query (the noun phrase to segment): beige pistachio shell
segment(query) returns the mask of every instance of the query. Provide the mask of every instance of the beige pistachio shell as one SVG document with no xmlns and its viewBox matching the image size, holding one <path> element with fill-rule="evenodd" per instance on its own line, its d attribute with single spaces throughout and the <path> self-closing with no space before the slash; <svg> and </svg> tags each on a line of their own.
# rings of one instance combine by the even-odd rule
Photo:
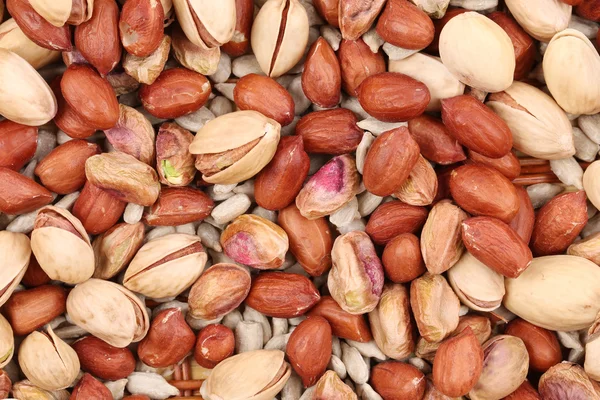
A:
<svg viewBox="0 0 600 400">
<path fill-rule="evenodd" d="M 21 30 L 16 23 L 14 19 L 11 18 L 0 25 L 0 47 L 12 51 L 27 61 L 36 70 L 54 62 L 59 60 L 61 56 L 61 52 L 47 49 L 39 46 L 29 39 Z"/>
<path fill-rule="evenodd" d="M 36 386 L 29 380 L 26 379 L 21 381 L 14 383 L 12 389 L 14 398 L 21 400 L 69 400 L 70 394 L 67 390 L 63 389 L 58 391 L 47 391 Z"/>
<path fill-rule="evenodd" d="M 503 303 L 506 308 L 513 313 L 533 324 L 547 329 L 559 331 L 572 331 L 587 328 L 593 323 L 600 310 L 600 268 L 592 262 L 584 258 L 566 255 L 555 255 L 535 258 L 530 265 L 518 278 L 505 280 L 506 292 Z"/>
<path fill-rule="evenodd" d="M 277 122 L 255 111 L 239 111 L 226 114 L 208 122 L 196 135 L 189 147 L 190 154 L 210 154 L 219 153 L 234 149 L 260 138 L 258 144 L 239 160 L 225 169 L 211 176 L 203 176 L 204 180 L 209 183 L 228 184 L 238 183 L 254 176 L 268 164 L 274 155 L 279 142 L 281 125 Z"/>
<path fill-rule="evenodd" d="M 279 350 L 257 350 L 242 353 L 226 359 L 216 366 L 206 381 L 206 397 L 210 399 L 267 400 L 273 399 L 281 390 L 291 375 L 291 366 L 284 360 L 285 354 Z M 235 378 L 235 384 L 232 384 L 232 378 Z"/>
<path fill-rule="evenodd" d="M 12 294 L 14 289 L 20 282 L 28 267 L 31 254 L 31 247 L 29 238 L 25 234 L 6 231 L 0 231 L 0 307 L 6 302 Z M 2 358 L 0 353 L 0 360 Z"/>
<path fill-rule="evenodd" d="M 93 275 L 95 266 L 94 253 L 88 235 L 80 221 L 67 210 L 53 206 L 45 206 L 38 213 L 38 219 L 45 210 L 56 212 L 69 221 L 82 237 L 81 238 L 66 230 L 56 227 L 47 227 L 35 228 L 31 235 L 31 247 L 40 266 L 51 279 L 60 281 L 70 284 L 77 284 L 85 281 Z"/>
<path fill-rule="evenodd" d="M 261 8 L 253 23 L 251 35 L 251 47 L 263 72 L 267 75 L 276 78 L 286 73 L 298 63 L 302 57 L 308 42 L 309 32 L 309 24 L 308 17 L 303 5 L 297 0 L 268 0 Z M 282 17 L 285 10 L 287 10 L 287 18 L 285 24 L 285 31 L 281 34 L 283 20 Z"/>
<path fill-rule="evenodd" d="M 95 239 L 93 243 L 96 265 L 93 277 L 101 279 L 110 279 L 116 275 L 128 265 L 141 246 L 144 238 L 144 232 L 145 226 L 141 221 L 135 224 L 122 223 L 117 225 Z"/>
<path fill-rule="evenodd" d="M 347 400 L 358 400 L 357 395 L 352 388 L 343 382 L 337 373 L 331 370 L 327 370 L 314 386 L 313 399 L 324 399 Z"/>
<path fill-rule="evenodd" d="M 493 311 L 501 305 L 505 290 L 504 277 L 486 266 L 466 251 L 456 264 L 447 273 L 448 280 L 455 293 L 461 301 L 471 309 L 481 311 Z"/>
<path fill-rule="evenodd" d="M 47 333 L 35 331 L 26 337 L 21 344 L 19 351 L 18 358 L 19 364 L 25 376 L 35 385 L 47 390 L 57 390 L 64 389 L 70 386 L 77 377 L 80 369 L 80 363 L 76 352 L 67 344 L 56 335 L 49 326 Z"/>
<path fill-rule="evenodd" d="M 441 100 L 447 98 L 458 96 L 463 94 L 465 89 L 465 85 L 453 75 L 443 63 L 440 58 L 420 53 L 417 53 L 402 60 L 390 60 L 388 70 L 391 72 L 396 72 L 404 74 L 424 83 L 429 90 L 431 98 L 426 110 L 429 111 L 441 111 Z"/>
<path fill-rule="evenodd" d="M 496 100 L 489 100 L 486 104 L 507 123 L 513 135 L 513 146 L 518 150 L 536 158 L 549 159 L 560 159 L 567 158 L 575 154 L 575 150 L 571 124 L 565 113 L 552 98 L 542 91 L 525 83 L 516 81 L 504 92 L 515 101 L 510 104 Z"/>
<path fill-rule="evenodd" d="M 508 8 L 521 27 L 536 39 L 545 42 L 550 41 L 555 34 L 567 28 L 571 17 L 572 7 L 559 0 L 506 0 L 505 3 Z"/>
<path fill-rule="evenodd" d="M 499 92 L 509 87 L 513 81 L 515 66 L 515 58 L 513 45 L 507 33 L 498 25 L 490 19 L 476 12 L 467 12 L 454 17 L 445 25 L 440 34 L 439 49 L 442 62 L 455 77 L 465 84 L 480 90 L 488 92 Z"/>
<path fill-rule="evenodd" d="M 67 312 L 75 324 L 97 337 L 114 346 L 122 348 L 127 346 L 131 343 L 140 341 L 146 334 L 149 328 L 149 319 L 145 305 L 135 294 L 118 284 L 112 282 L 92 278 L 85 282 L 76 286 L 69 294 L 67 298 Z"/>
<path fill-rule="evenodd" d="M 600 56 L 594 46 L 586 36 L 574 29 L 566 29 L 553 37 L 544 53 L 543 64 L 544 77 L 549 90 L 556 101 L 566 112 L 573 114 L 594 114 L 600 112 Z"/>
<path fill-rule="evenodd" d="M 236 17 L 235 0 L 225 0 L 221 1 L 207 0 L 173 0 L 173 3 L 178 21 L 185 34 L 192 43 L 205 49 L 209 48 L 200 35 L 192 13 L 194 12 L 208 33 L 217 41 L 222 44 L 227 43 L 233 35 L 235 29 Z"/>
<path fill-rule="evenodd" d="M 588 199 L 596 208 L 600 208 L 600 161 L 595 161 L 589 166 L 584 173 L 583 178 L 583 185 Z"/>
<path fill-rule="evenodd" d="M 12 328 L 9 322 L 0 313 L 0 368 L 1 368 L 8 364 L 11 360 L 13 356 L 14 352 L 14 337 Z"/>
<path fill-rule="evenodd" d="M 126 288 L 152 298 L 162 298 L 178 295 L 193 284 L 201 275 L 207 260 L 207 254 L 201 246 L 199 237 L 194 235 L 180 234 L 170 234 L 148 242 L 138 251 L 126 270 L 123 283 Z M 169 261 L 152 266 L 168 256 L 173 255 L 192 245 L 199 245 L 201 251 L 194 251 L 193 253 L 177 257 Z"/>
<path fill-rule="evenodd" d="M 34 68 L 24 59 L 12 51 L 0 48 L 0 114 L 6 118 L 15 122 L 31 126 L 40 126 L 51 120 L 57 114 L 57 104 L 56 99 L 49 86 Z"/>
<path fill-rule="evenodd" d="M 29 0 L 29 3 L 36 12 L 52 25 L 59 27 L 64 26 L 70 16 L 72 7 L 72 0 Z"/>
</svg>

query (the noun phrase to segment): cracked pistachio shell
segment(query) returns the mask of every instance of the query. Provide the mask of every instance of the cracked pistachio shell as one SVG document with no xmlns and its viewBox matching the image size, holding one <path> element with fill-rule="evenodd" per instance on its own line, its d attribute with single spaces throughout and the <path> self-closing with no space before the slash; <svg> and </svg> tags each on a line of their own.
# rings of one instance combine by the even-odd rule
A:
<svg viewBox="0 0 600 400">
<path fill-rule="evenodd" d="M 289 247 L 289 241 L 286 232 L 278 225 L 266 219 L 256 215 L 249 214 L 245 214 L 238 217 L 231 223 L 227 227 L 221 235 L 220 241 L 226 255 L 231 258 L 236 262 L 258 269 L 275 269 L 280 267 L 283 263 Z"/>
<path fill-rule="evenodd" d="M 375 310 L 369 313 L 369 320 L 373 336 L 377 345 L 385 355 L 393 359 L 400 360 L 404 359 L 414 352 L 415 344 L 411 319 L 409 299 L 409 294 L 407 288 L 401 284 L 385 284 L 380 300 Z"/>
<path fill-rule="evenodd" d="M 505 2 L 510 11 L 513 16 L 524 30 L 536 39 L 545 42 L 550 41 L 555 34 L 567 28 L 571 17 L 572 7 L 561 0 L 529 0 L 525 1 L 519 0 L 506 0 Z"/>
<path fill-rule="evenodd" d="M 587 328 L 594 322 L 600 310 L 600 268 L 594 263 L 582 257 L 566 255 L 555 255 L 535 258 L 530 265 L 518 278 L 505 280 L 506 292 L 503 303 L 508 310 L 529 322 L 546 329 L 558 331 L 572 331 Z"/>
<path fill-rule="evenodd" d="M 252 49 L 263 72 L 272 78 L 276 78 L 286 73 L 298 63 L 304 54 L 309 39 L 309 20 L 304 6 L 297 0 L 268 0 L 261 8 L 253 23 L 251 34 L 251 43 Z"/>
<path fill-rule="evenodd" d="M 0 307 L 6 302 L 12 294 L 14 289 L 20 282 L 28 267 L 31 254 L 31 247 L 29 238 L 25 234 L 6 231 L 0 231 Z M 2 360 L 2 355 L 0 351 L 0 364 Z"/>
<path fill-rule="evenodd" d="M 30 126 L 40 126 L 53 119 L 57 112 L 57 101 L 49 86 L 34 68 L 24 59 L 12 51 L 0 48 L 0 114 L 6 118 L 15 122 Z"/>
<path fill-rule="evenodd" d="M 567 158 L 575 154 L 575 150 L 571 123 L 564 112 L 553 99 L 541 90 L 523 82 L 514 81 L 512 85 L 503 92 L 490 95 L 487 105 L 506 122 L 512 133 L 513 145 L 516 149 L 533 157 L 550 160 Z"/>
<path fill-rule="evenodd" d="M 600 112 L 600 56 L 594 46 L 586 36 L 574 29 L 566 29 L 553 37 L 544 53 L 543 64 L 544 77 L 549 90 L 556 101 L 566 112 L 577 115 L 582 114 L 594 114 Z"/>
<path fill-rule="evenodd" d="M 46 206 L 39 210 L 31 236 L 31 248 L 40 266 L 51 279 L 60 281 L 70 284 L 75 284 L 83 282 L 92 276 L 95 266 L 94 254 L 88 234 L 80 221 L 67 210 L 53 206 Z"/>
<path fill-rule="evenodd" d="M 139 342 L 146 334 L 149 328 L 149 317 L 144 303 L 132 292 L 122 286 L 112 282 L 92 278 L 72 289 L 67 298 L 67 312 L 75 324 L 91 334 L 116 347 L 123 348 L 134 342 Z"/>
<path fill-rule="evenodd" d="M 142 221 L 134 224 L 123 223 L 116 225 L 103 234 L 98 236 L 92 244 L 95 256 L 96 265 L 93 277 L 101 279 L 110 279 L 116 275 L 128 265 L 141 246 L 144 238 L 144 231 L 145 227 Z"/>
<path fill-rule="evenodd" d="M 370 238 L 364 231 L 353 231 L 336 238 L 332 250 L 332 268 L 329 274 L 327 283 L 331 295 L 344 311 L 353 314 L 363 314 L 374 310 L 380 299 L 383 288 L 384 278 L 383 268 Z"/>
<path fill-rule="evenodd" d="M 501 305 L 505 290 L 504 277 L 486 266 L 466 251 L 456 264 L 448 271 L 447 276 L 449 282 L 455 293 L 461 301 L 471 309 L 481 311 L 493 311 Z"/>
<path fill-rule="evenodd" d="M 231 165 L 210 176 L 203 175 L 203 179 L 208 183 L 221 184 L 232 184 L 241 182 L 252 177 L 262 170 L 273 158 L 280 138 L 281 124 L 255 111 L 238 111 L 223 115 L 208 122 L 198 131 L 189 147 L 190 153 L 198 155 L 224 153 L 238 148 L 259 139 L 257 144 L 238 160 Z"/>
<path fill-rule="evenodd" d="M 445 25 L 440 34 L 439 49 L 442 62 L 461 82 L 474 88 L 488 92 L 496 92 L 504 90 L 512 84 L 516 64 L 513 44 L 506 32 L 498 25 L 490 19 L 481 14 L 474 12 L 467 12 L 454 17 Z"/>
<path fill-rule="evenodd" d="M 88 20 L 92 17 L 94 2 L 93 0 L 29 0 L 31 7 L 42 17 L 51 24 L 57 27 L 61 27 L 68 23 L 74 25 L 78 25 Z"/>
<path fill-rule="evenodd" d="M 36 70 L 59 60 L 61 56 L 61 52 L 47 49 L 39 46 L 29 39 L 16 24 L 15 20 L 11 18 L 0 25 L 0 47 L 12 51 L 27 61 Z"/>
<path fill-rule="evenodd" d="M 64 389 L 70 386 L 77 377 L 80 369 L 80 363 L 76 352 L 66 343 L 57 336 L 49 326 L 47 332 L 34 331 L 23 340 L 19 349 L 18 360 L 21 368 L 25 376 L 34 384 L 42 389 L 51 390 L 57 390 Z"/>
<path fill-rule="evenodd" d="M 1 368 L 8 364 L 11 360 L 13 356 L 14 352 L 14 337 L 12 328 L 9 322 L 0 313 L 0 368 Z"/>
<path fill-rule="evenodd" d="M 173 0 L 173 3 L 178 21 L 185 34 L 192 43 L 205 49 L 217 47 L 228 42 L 232 37 L 234 33 L 236 22 L 236 13 L 235 0 Z"/>
<path fill-rule="evenodd" d="M 126 270 L 123 283 L 126 288 L 152 298 L 164 298 L 178 295 L 189 287 L 200 277 L 207 260 L 207 256 L 198 236 L 185 234 L 170 234 L 148 242 L 138 251 Z"/>
<path fill-rule="evenodd" d="M 286 354 L 279 350 L 257 350 L 242 353 L 226 359 L 218 364 L 212 371 L 206 382 L 204 397 L 210 400 L 230 399 L 243 400 L 272 400 L 281 390 L 291 375 L 291 367 L 284 359 Z M 233 379 L 236 384 L 231 384 Z"/>
</svg>

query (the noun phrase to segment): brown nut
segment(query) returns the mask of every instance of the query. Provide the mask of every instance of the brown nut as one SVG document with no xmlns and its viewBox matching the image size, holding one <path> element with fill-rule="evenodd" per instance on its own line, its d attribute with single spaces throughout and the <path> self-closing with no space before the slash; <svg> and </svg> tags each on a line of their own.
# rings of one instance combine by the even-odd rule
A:
<svg viewBox="0 0 600 400">
<path fill-rule="evenodd" d="M 188 223 L 200 221 L 209 216 L 214 206 L 213 200 L 202 191 L 188 187 L 165 187 L 161 192 L 157 200 L 152 206 L 148 212 L 144 214 L 144 219 L 145 223 L 151 226 L 174 226 L 183 225 Z"/>
<path fill-rule="evenodd" d="M 335 155 L 349 153 L 355 151 L 361 141 L 364 131 L 357 126 L 358 120 L 354 113 L 347 109 L 341 108 L 337 108 L 332 110 L 327 110 L 317 111 L 309 113 L 300 119 L 296 125 L 295 134 L 303 138 L 304 144 L 304 148 L 307 152 L 312 153 L 330 154 Z"/>
<path fill-rule="evenodd" d="M 81 140 L 71 140 L 53 149 L 44 159 L 42 159 L 38 164 L 34 172 L 40 179 L 43 185 L 50 190 L 59 194 L 68 194 L 78 190 L 84 185 L 86 180 L 85 169 L 85 164 L 87 159 L 92 156 L 101 153 L 101 148 L 96 144 Z"/>
<path fill-rule="evenodd" d="M 378 364 L 372 368 L 370 381 L 373 388 L 384 400 L 398 400 L 402 399 L 409 400 L 419 400 L 423 398 L 426 386 L 426 379 L 422 372 L 410 364 L 394 361 L 389 361 Z"/>
<path fill-rule="evenodd" d="M 365 42 L 360 38 L 356 40 L 341 40 L 338 56 L 342 75 L 342 83 L 345 91 L 351 96 L 358 96 L 358 87 L 367 77 L 381 73 L 386 72 L 386 63 L 383 55 L 381 51 L 373 53 Z"/>
<path fill-rule="evenodd" d="M 117 348 L 107 343 L 102 340 L 90 335 L 83 338 L 72 344 L 73 349 L 75 350 L 79 358 L 82 370 L 86 371 L 99 378 L 107 380 L 117 380 L 122 379 L 128 376 L 134 371 L 136 362 L 131 350 L 124 348 Z"/>
<path fill-rule="evenodd" d="M 88 181 L 81 192 L 73 207 L 73 215 L 77 217 L 82 223 L 86 231 L 90 234 L 98 234 L 106 231 L 116 224 L 121 217 L 126 207 L 126 203 L 114 197 L 107 192 L 95 186 Z"/>
<path fill-rule="evenodd" d="M 332 232 L 325 218 L 319 218 L 310 220 L 302 216 L 296 205 L 292 204 L 278 212 L 278 223 L 288 236 L 289 242 L 289 249 L 305 271 L 312 276 L 320 276 L 330 269 L 331 265 L 331 252 L 333 244 Z"/>
<path fill-rule="evenodd" d="M 37 261 L 34 256 L 30 258 L 29 264 L 20 282 L 27 287 L 30 288 L 41 286 L 49 283 L 51 279 L 48 276 L 39 265 Z"/>
<path fill-rule="evenodd" d="M 92 398 L 99 400 L 109 400 L 113 398 L 112 394 L 108 388 L 102 383 L 86 372 L 74 388 L 69 400 L 83 400 Z"/>
<path fill-rule="evenodd" d="M 182 128 L 175 123 L 163 123 L 160 128 L 156 138 L 156 162 L 158 175 L 161 183 L 170 186 L 186 186 L 193 182 L 196 172 L 194 156 L 189 153 L 188 149 L 193 140 L 194 136 L 187 130 Z"/>
<path fill-rule="evenodd" d="M 294 201 L 302 186 L 309 172 L 310 162 L 308 155 L 304 150 L 304 145 L 301 137 L 295 136 L 291 136 L 281 138 L 274 156 L 270 162 L 256 177 L 254 185 L 254 194 L 257 204 L 262 207 L 269 210 L 280 210 L 289 205 Z"/>
<path fill-rule="evenodd" d="M 46 285 L 35 288 L 16 292 L 15 291 L 3 307 L 3 313 L 11 324 L 14 334 L 20 336 L 26 335 L 40 328 L 65 312 L 66 308 L 66 292 L 62 287 L 53 285 Z"/>
<path fill-rule="evenodd" d="M 145 109 L 152 115 L 158 118 L 171 119 L 186 115 L 199 109 L 206 103 L 211 92 L 211 85 L 207 78 L 197 73 L 184 68 L 173 68 L 168 70 L 163 71 L 157 79 L 150 85 L 143 84 L 140 89 L 139 96 Z"/>
<path fill-rule="evenodd" d="M 9 120 L 0 121 L 0 167 L 5 167 L 18 172 L 34 155 L 37 148 L 38 128 L 24 125 L 13 122 Z"/>
<path fill-rule="evenodd" d="M 418 237 L 411 233 L 405 233 L 397 236 L 387 243 L 383 252 L 382 259 L 385 274 L 387 278 L 396 283 L 406 283 L 411 281 L 423 274 L 426 270 L 421 253 Z"/>
<path fill-rule="evenodd" d="M 422 227 L 426 220 L 428 215 L 427 208 L 408 205 L 399 201 L 392 201 L 381 204 L 371 215 L 366 227 L 366 231 L 376 244 L 386 244 L 398 235 L 405 233 L 413 233 L 417 231 Z"/>
<path fill-rule="evenodd" d="M 96 264 L 93 277 L 100 279 L 110 279 L 123 270 L 130 262 L 141 246 L 144 238 L 144 231 L 145 227 L 143 223 L 139 222 L 134 224 L 123 223 L 115 225 L 106 232 L 96 237 L 92 244 L 94 251 Z"/>
<path fill-rule="evenodd" d="M 600 396 L 597 382 L 591 379 L 585 372 L 581 366 L 568 362 L 562 362 L 554 366 L 544 373 L 540 379 L 538 388 L 541 398 L 545 400 L 558 400 L 566 398 L 573 399 L 579 398 L 583 399 L 598 400 Z"/>
<path fill-rule="evenodd" d="M 386 5 L 378 21 L 376 29 L 381 38 L 392 45 L 406 49 L 420 50 L 428 46 L 433 40 L 435 31 L 433 23 L 429 16 L 414 4 L 407 0 L 388 0 Z"/>
<path fill-rule="evenodd" d="M 149 120 L 140 112 L 131 107 L 121 104 L 119 106 L 119 119 L 114 127 L 104 131 L 107 139 L 115 150 L 128 154 L 145 163 L 152 166 L 154 161 L 155 151 L 155 132 Z"/>
<path fill-rule="evenodd" d="M 339 0 L 313 0 L 313 4 L 318 13 L 331 25 L 339 29 Z"/>
<path fill-rule="evenodd" d="M 462 147 L 454 137 L 449 132 L 441 121 L 433 117 L 424 114 L 408 121 L 408 128 L 412 138 L 416 141 L 419 146 L 421 154 L 427 159 L 436 163 L 444 165 L 453 164 L 465 160 L 466 157 Z"/>
<path fill-rule="evenodd" d="M 119 29 L 121 41 L 126 51 L 129 53 L 139 57 L 144 57 L 148 56 L 156 50 L 163 38 L 164 30 L 163 20 L 165 19 L 164 10 L 162 5 L 159 1 L 145 0 L 127 0 L 122 8 L 119 21 Z"/>
<path fill-rule="evenodd" d="M 339 25 L 342 33 L 342 37 L 347 40 L 356 40 L 369 30 L 385 4 L 385 0 L 372 0 L 366 1 L 344 0 L 339 0 Z"/>
<path fill-rule="evenodd" d="M 521 339 L 524 343 L 529 355 L 529 365 L 531 369 L 540 372 L 544 372 L 562 360 L 562 351 L 555 333 L 546 329 L 539 327 L 517 317 L 509 323 L 505 330 L 505 334 L 515 336 Z"/>
<path fill-rule="evenodd" d="M 287 235 L 282 228 L 268 220 L 259 216 L 250 214 L 244 214 L 234 219 L 221 234 L 220 240 L 224 253 L 235 261 L 253 268 L 264 270 L 279 268 L 283 263 L 289 244 Z"/>
<path fill-rule="evenodd" d="M 53 200 L 52 194 L 45 188 L 34 181 L 8 168 L 0 167 L 0 212 L 8 214 L 23 214 L 37 209 L 52 202 Z"/>
<path fill-rule="evenodd" d="M 235 340 L 234 335 L 231 329 L 221 324 L 211 324 L 199 331 L 194 352 L 194 358 L 199 365 L 205 368 L 213 369 L 219 363 L 234 354 L 235 348 Z"/>
<path fill-rule="evenodd" d="M 335 106 L 339 103 L 341 95 L 341 72 L 340 65 L 335 53 L 329 44 L 324 38 L 320 37 L 310 48 L 305 62 L 301 80 L 303 91 L 307 98 L 317 105 L 323 108 L 331 108 Z"/>
<path fill-rule="evenodd" d="M 487 166 L 495 169 L 512 181 L 520 175 L 521 171 L 521 166 L 519 160 L 513 152 L 510 152 L 499 158 L 490 158 L 469 149 L 467 163 L 472 163 Z"/>
<path fill-rule="evenodd" d="M 257 111 L 269 118 L 271 118 L 278 122 L 283 126 L 289 125 L 293 121 L 295 113 L 295 104 L 293 99 L 284 87 L 272 78 L 255 74 L 248 74 L 241 78 L 234 87 L 234 101 L 240 110 L 252 110 Z"/>
<path fill-rule="evenodd" d="M 230 41 L 222 45 L 221 49 L 225 52 L 234 57 L 240 56 L 244 54 L 249 50 L 250 44 L 250 36 L 254 15 L 254 4 L 252 0 L 236 0 L 236 23 L 234 33 Z"/>
<path fill-rule="evenodd" d="M 534 209 L 530 198 L 525 188 L 518 186 L 520 187 L 516 187 L 517 193 L 519 200 L 519 211 L 511 221 L 509 225 L 513 229 L 518 233 L 525 243 L 529 243 L 532 235 L 535 219 Z"/>
<path fill-rule="evenodd" d="M 8 398 L 9 394 L 12 390 L 12 383 L 9 376 L 8 375 L 3 369 L 1 372 L 0 370 L 0 397 Z M 15 394 L 16 397 L 19 394 Z"/>
<path fill-rule="evenodd" d="M 503 400 L 540 400 L 541 398 L 538 393 L 533 387 L 529 381 L 525 380 L 518 389 L 504 398 Z"/>
<path fill-rule="evenodd" d="M 192 317 L 207 320 L 214 320 L 219 318 L 236 308 L 242 303 L 249 293 L 251 285 L 250 273 L 245 269 L 235 264 L 220 263 L 214 265 L 204 272 L 198 280 L 193 285 L 188 296 L 189 312 Z"/>
<path fill-rule="evenodd" d="M 304 314 L 320 300 L 320 296 L 318 291 L 310 279 L 298 274 L 279 272 L 263 272 L 253 279 L 250 291 L 245 301 L 247 305 L 260 312 L 270 317 L 285 318 L 293 318 Z"/>
<path fill-rule="evenodd" d="M 370 115 L 382 121 L 389 122 L 396 122 L 407 121 L 420 115 L 424 112 L 430 101 L 430 92 L 425 84 L 406 75 L 394 72 L 384 72 L 376 75 L 372 75 L 363 80 L 357 90 L 359 102 L 365 111 Z"/>
<path fill-rule="evenodd" d="M 352 314 L 363 314 L 371 311 L 377 306 L 383 289 L 384 277 L 383 268 L 370 238 L 365 232 L 353 231 L 340 236 L 335 240 L 332 251 L 332 268 L 329 274 L 327 284 L 331 295 L 344 310 Z"/>
<path fill-rule="evenodd" d="M 57 100 L 58 109 L 53 121 L 57 126 L 62 131 L 72 138 L 83 139 L 87 138 L 94 134 L 96 129 L 88 123 L 84 121 L 80 115 L 76 113 L 74 108 L 69 105 L 64 98 L 61 91 L 60 84 L 63 77 L 58 77 L 51 83 L 51 88 Z"/>
<path fill-rule="evenodd" d="M 171 365 L 176 364 L 183 360 L 194 347 L 196 338 L 194 333 L 187 323 L 180 309 L 176 308 L 171 308 L 160 311 L 154 318 L 147 334 L 138 345 L 137 352 L 141 361 L 150 366 L 156 368 L 167 367 Z"/>
<path fill-rule="evenodd" d="M 331 296 L 323 296 L 319 302 L 307 313 L 307 317 L 319 316 L 325 318 L 331 326 L 332 333 L 340 338 L 352 340 L 365 343 L 371 341 L 373 338 L 368 324 L 367 324 L 363 315 L 351 314 L 343 310 Z"/>
<path fill-rule="evenodd" d="M 331 358 L 332 344 L 332 329 L 328 322 L 325 318 L 318 316 L 312 316 L 299 324 L 290 335 L 286 348 L 286 354 L 293 368 L 301 378 L 305 387 L 313 386 L 324 373 Z"/>
</svg>

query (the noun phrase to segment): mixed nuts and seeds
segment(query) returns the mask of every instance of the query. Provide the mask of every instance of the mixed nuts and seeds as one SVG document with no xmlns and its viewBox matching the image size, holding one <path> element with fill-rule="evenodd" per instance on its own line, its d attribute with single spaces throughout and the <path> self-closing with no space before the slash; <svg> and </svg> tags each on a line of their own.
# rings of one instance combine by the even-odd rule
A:
<svg viewBox="0 0 600 400">
<path fill-rule="evenodd" d="M 138 400 L 161 399 L 249 400 L 600 400 L 600 89 L 600 0 L 8 0 L 0 3 L 0 183 L 0 398 L 27 400 Z"/>
</svg>

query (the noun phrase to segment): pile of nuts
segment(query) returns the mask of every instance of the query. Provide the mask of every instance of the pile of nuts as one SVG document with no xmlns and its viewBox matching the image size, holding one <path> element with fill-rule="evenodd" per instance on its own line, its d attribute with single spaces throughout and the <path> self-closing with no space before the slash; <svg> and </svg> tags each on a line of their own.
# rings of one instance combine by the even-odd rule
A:
<svg viewBox="0 0 600 400">
<path fill-rule="evenodd" d="M 185 399 L 226 400 L 600 400 L 600 159 L 600 0 L 4 0 L 0 4 L 0 183 L 0 399 L 43 400 L 116 400 Z"/>
</svg>

